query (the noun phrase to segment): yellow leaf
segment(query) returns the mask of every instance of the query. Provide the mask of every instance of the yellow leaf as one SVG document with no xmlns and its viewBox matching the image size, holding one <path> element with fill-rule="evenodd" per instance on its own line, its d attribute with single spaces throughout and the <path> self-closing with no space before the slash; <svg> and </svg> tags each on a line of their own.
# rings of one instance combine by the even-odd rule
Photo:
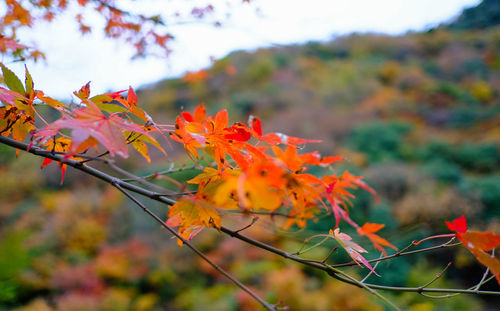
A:
<svg viewBox="0 0 500 311">
<path fill-rule="evenodd" d="M 134 147 L 148 162 L 149 163 L 151 162 L 150 158 L 148 154 L 148 149 L 146 144 L 140 139 L 137 139 L 132 142 L 133 149 Z"/>
</svg>

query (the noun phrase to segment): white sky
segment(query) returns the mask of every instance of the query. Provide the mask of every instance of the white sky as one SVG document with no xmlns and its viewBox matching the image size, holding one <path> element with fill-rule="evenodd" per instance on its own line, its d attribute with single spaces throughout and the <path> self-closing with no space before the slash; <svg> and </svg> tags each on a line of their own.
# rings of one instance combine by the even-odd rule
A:
<svg viewBox="0 0 500 311">
<path fill-rule="evenodd" d="M 63 16 L 52 23 L 42 23 L 24 36 L 35 39 L 38 47 L 47 54 L 47 62 L 27 63 L 35 82 L 35 88 L 44 91 L 47 95 L 58 98 L 69 98 L 72 92 L 91 80 L 92 94 L 127 89 L 130 84 L 134 88 L 166 78 L 178 76 L 187 71 L 198 70 L 209 65 L 211 56 L 220 58 L 235 50 L 250 49 L 268 46 L 275 43 L 280 44 L 296 43 L 314 40 L 328 40 L 334 35 L 365 31 L 399 34 L 411 30 L 420 30 L 447 20 L 457 15 L 463 8 L 479 4 L 479 0 L 287 0 L 255 0 L 252 5 L 239 5 L 240 0 L 229 0 L 238 4 L 229 9 L 231 14 L 220 29 L 203 24 L 174 25 L 170 30 L 177 38 L 172 46 L 173 52 L 168 59 L 150 58 L 131 61 L 132 49 L 123 43 L 107 39 L 96 29 L 92 35 L 81 36 L 71 15 Z M 165 0 L 141 0 L 132 3 L 141 3 L 141 9 L 152 12 L 171 12 L 173 2 Z M 226 0 L 213 0 L 212 2 L 220 14 L 227 12 Z M 19 75 L 24 75 L 24 64 L 8 64 Z M 188 8 L 193 7 L 193 0 L 185 0 L 180 3 Z M 258 15 L 255 11 L 256 7 L 261 11 Z"/>
</svg>

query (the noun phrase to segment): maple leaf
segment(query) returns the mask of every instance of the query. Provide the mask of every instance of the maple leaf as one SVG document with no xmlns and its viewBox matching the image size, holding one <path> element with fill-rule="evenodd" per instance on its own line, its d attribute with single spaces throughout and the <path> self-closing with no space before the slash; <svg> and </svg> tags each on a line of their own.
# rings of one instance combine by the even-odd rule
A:
<svg viewBox="0 0 500 311">
<path fill-rule="evenodd" d="M 271 145 L 276 145 L 280 144 L 289 145 L 299 145 L 307 143 L 317 143 L 322 141 L 320 140 L 305 139 L 296 137 L 289 136 L 285 134 L 277 132 L 273 133 L 270 133 L 263 135 L 260 119 L 254 116 L 250 116 L 248 122 L 251 130 L 252 135 L 261 141 L 263 141 Z"/>
<path fill-rule="evenodd" d="M 193 198 L 181 198 L 177 203 L 170 207 L 168 215 L 169 219 L 165 223 L 170 226 L 179 227 L 178 231 L 181 236 L 187 240 L 190 240 L 204 228 L 209 227 L 213 227 L 220 228 L 221 224 L 220 220 L 220 216 L 216 209 L 204 202 L 200 201 L 195 197 Z M 182 246 L 182 241 L 178 239 L 178 244 Z"/>
<path fill-rule="evenodd" d="M 397 248 L 385 239 L 375 234 L 375 232 L 377 232 L 382 229 L 385 225 L 383 224 L 369 223 L 365 223 L 362 227 L 357 229 L 358 234 L 367 236 L 371 241 L 376 249 L 380 250 L 384 255 L 385 256 L 387 255 L 386 250 L 385 252 L 384 246 L 389 247 L 397 251 Z"/>
<path fill-rule="evenodd" d="M 52 98 L 48 96 L 44 96 L 46 95 L 41 91 L 38 91 L 36 94 L 36 98 L 40 99 L 42 101 L 48 105 L 56 109 L 57 110 L 61 111 L 61 108 L 64 108 L 68 106 L 64 104 L 59 101 Z"/>
<path fill-rule="evenodd" d="M 307 238 L 306 242 L 316 237 L 326 237 L 335 239 L 339 244 L 348 254 L 352 258 L 354 262 L 360 266 L 363 265 L 369 269 L 370 271 L 379 276 L 370 264 L 360 253 L 367 253 L 367 251 L 359 245 L 357 243 L 353 242 L 351 237 L 347 234 L 340 232 L 340 228 L 336 228 L 333 230 L 329 229 L 329 234 L 320 234 Z"/>
<path fill-rule="evenodd" d="M 33 118 L 29 117 L 26 115 L 21 115 L 17 117 L 17 121 L 13 124 L 12 129 L 12 137 L 13 139 L 21 142 L 25 140 L 27 134 L 36 129 L 33 123 Z"/>
<path fill-rule="evenodd" d="M 0 68 L 1 66 L 4 82 L 8 87 L 11 90 L 20 94 L 24 94 L 25 90 L 23 84 L 17 76 L 2 63 L 0 63 Z"/>
<path fill-rule="evenodd" d="M 54 140 L 53 138 L 48 140 L 45 144 L 47 150 L 54 152 L 68 152 L 69 148 L 71 144 L 71 140 L 67 138 L 63 137 L 60 137 Z M 61 179 L 60 183 L 63 184 L 66 170 L 66 164 L 58 162 L 57 163 L 61 170 Z M 52 159 L 46 158 L 45 158 L 41 166 L 42 169 L 52 162 Z M 73 158 L 73 159 L 77 160 L 81 160 L 78 158 Z"/>
<path fill-rule="evenodd" d="M 251 146 L 242 143 L 248 140 L 252 137 L 251 131 L 244 125 L 240 123 L 236 123 L 230 127 L 227 127 L 228 120 L 227 111 L 223 110 L 219 111 L 215 116 L 208 117 L 204 105 L 198 105 L 193 113 L 182 111 L 176 120 L 174 133 L 170 133 L 171 138 L 179 142 L 183 143 L 187 153 L 191 157 L 198 158 L 198 154 L 197 149 L 201 148 L 217 162 L 219 170 L 228 165 L 226 161 L 226 155 L 228 155 L 239 165 L 245 165 L 246 161 L 242 155 L 244 149 L 255 153 L 256 149 Z"/>
<path fill-rule="evenodd" d="M 235 124 L 224 130 L 228 133 L 224 135 L 225 139 L 240 141 L 244 142 L 250 140 L 252 136 L 251 133 L 247 127 L 241 123 L 235 123 Z"/>
<path fill-rule="evenodd" d="M 33 136 L 43 138 L 52 137 L 58 133 L 61 129 L 68 129 L 72 130 L 71 134 L 72 142 L 69 152 L 68 157 L 96 145 L 99 141 L 112 155 L 117 154 L 125 158 L 128 157 L 127 142 L 123 132 L 124 130 L 143 135 L 154 140 L 147 131 L 138 125 L 129 121 L 123 119 L 115 114 L 111 114 L 107 116 L 91 101 L 85 99 L 86 106 L 73 111 L 73 116 L 67 116 L 52 123 L 41 130 L 34 133 Z"/>
<path fill-rule="evenodd" d="M 26 98 L 24 96 L 14 91 L 0 87 L 0 100 L 5 103 L 7 104 L 14 105 L 16 104 L 16 99 L 21 99 Z"/>
<path fill-rule="evenodd" d="M 148 163 L 151 163 L 151 160 L 148 153 L 148 149 L 146 144 L 145 144 L 143 140 L 138 138 L 139 139 L 134 139 L 131 143 L 131 144 L 133 147 L 135 149 L 146 159 Z"/>
<path fill-rule="evenodd" d="M 461 216 L 452 222 L 446 222 L 449 229 L 456 232 L 456 236 L 463 244 L 477 259 L 480 263 L 486 266 L 495 277 L 498 283 L 500 284 L 500 261 L 486 252 L 492 250 L 500 245 L 500 236 L 491 232 L 484 232 L 468 231 L 467 224 L 465 216 Z"/>
<path fill-rule="evenodd" d="M 193 178 L 187 181 L 187 183 L 196 184 L 206 184 L 212 180 L 215 179 L 219 179 L 217 178 L 221 176 L 219 171 L 215 169 L 210 167 L 207 167 L 203 169 L 203 173 L 201 173 Z"/>
<path fill-rule="evenodd" d="M 216 206 L 225 209 L 238 209 L 240 200 L 238 194 L 237 187 L 238 177 L 242 172 L 238 170 L 237 172 L 233 171 L 233 176 L 225 177 L 223 181 L 219 186 L 216 191 L 214 197 L 213 195 L 213 200 Z"/>
<path fill-rule="evenodd" d="M 81 88 L 78 92 L 76 90 L 73 94 L 82 100 L 88 99 L 90 95 L 90 81 L 83 86 Z"/>
<path fill-rule="evenodd" d="M 20 44 L 16 41 L 12 39 L 6 38 L 0 35 L 0 52 L 5 52 L 8 50 L 15 51 L 19 49 L 25 49 L 28 47 L 27 46 Z"/>
<path fill-rule="evenodd" d="M 307 143 L 318 143 L 322 140 L 302 139 L 304 138 L 292 137 L 282 133 L 270 133 L 262 136 L 258 137 L 258 139 L 267 143 L 271 145 L 283 144 L 288 145 L 299 145 Z"/>
<path fill-rule="evenodd" d="M 335 228 L 333 232 L 330 228 L 329 235 L 331 236 L 338 242 L 355 262 L 359 265 L 361 264 L 365 266 L 371 271 L 378 276 L 379 276 L 372 267 L 369 263 L 360 253 L 366 253 L 367 251 L 357 244 L 353 242 L 351 237 L 345 233 L 341 233 L 339 228 Z"/>
<path fill-rule="evenodd" d="M 200 148 L 205 145 L 206 139 L 201 135 L 194 133 L 189 133 L 186 129 L 185 123 L 179 115 L 176 120 L 175 126 L 175 130 L 173 133 L 169 133 L 172 139 L 179 142 L 183 144 L 189 157 L 193 157 L 198 158 L 197 148 Z"/>
<path fill-rule="evenodd" d="M 336 223 L 335 227 L 337 227 L 341 218 L 343 219 L 356 228 L 358 227 L 349 217 L 345 209 L 341 208 L 341 204 L 345 206 L 345 202 L 354 197 L 347 189 L 355 189 L 360 187 L 370 192 L 377 199 L 375 191 L 362 180 L 362 177 L 353 175 L 346 170 L 342 175 L 338 176 L 334 175 L 326 175 L 322 177 L 322 179 L 326 186 L 324 195 L 329 202 L 336 218 Z"/>
<path fill-rule="evenodd" d="M 278 209 L 282 204 L 284 192 L 283 191 L 286 185 L 287 181 L 284 177 L 286 172 L 282 167 L 276 165 L 272 162 L 264 158 L 260 159 L 257 159 L 248 167 L 244 173 L 239 176 L 236 186 L 237 192 L 240 200 L 240 204 L 243 208 L 259 210 L 260 209 L 271 211 Z"/>
<path fill-rule="evenodd" d="M 143 110 L 138 107 L 138 99 L 136 94 L 132 87 L 129 87 L 126 99 L 120 94 L 126 91 L 125 90 L 121 91 L 94 96 L 90 100 L 97 104 L 100 108 L 106 111 L 111 112 L 122 112 L 126 113 L 129 112 L 135 115 L 141 119 L 146 122 L 153 123 L 152 118 Z"/>
<path fill-rule="evenodd" d="M 254 136 L 258 137 L 262 136 L 263 132 L 262 131 L 261 123 L 260 119 L 252 115 L 249 118 L 249 122 L 248 122 L 251 128 L 255 133 Z"/>
<path fill-rule="evenodd" d="M 296 145 L 288 145 L 285 151 L 276 146 L 272 146 L 272 149 L 278 159 L 279 159 L 293 172 L 305 171 L 307 165 L 314 165 L 323 166 L 328 165 L 334 162 L 342 160 L 342 157 L 321 157 L 320 153 L 316 151 L 309 153 L 299 155 Z"/>
</svg>

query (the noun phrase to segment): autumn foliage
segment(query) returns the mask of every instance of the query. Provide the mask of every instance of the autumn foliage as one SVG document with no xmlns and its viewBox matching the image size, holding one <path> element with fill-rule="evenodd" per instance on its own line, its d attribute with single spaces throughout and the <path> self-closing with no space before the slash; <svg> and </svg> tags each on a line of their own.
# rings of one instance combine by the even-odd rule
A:
<svg viewBox="0 0 500 311">
<path fill-rule="evenodd" d="M 203 151 L 213 159 L 214 166 L 204 167 L 202 173 L 187 182 L 198 186 L 197 191 L 182 197 L 169 209 L 167 225 L 177 227 L 180 235 L 188 241 L 205 228 L 211 227 L 220 228 L 224 211 L 239 211 L 244 214 L 261 213 L 272 215 L 278 212 L 287 219 L 285 228 L 295 225 L 302 228 L 322 210 L 332 213 L 332 228 L 329 234 L 319 235 L 333 238 L 344 248 L 354 261 L 377 273 L 362 255 L 366 250 L 353 241 L 351 237 L 338 229 L 341 219 L 356 229 L 359 235 L 367 237 L 382 254 L 387 255 L 384 247 L 398 249 L 385 239 L 375 234 L 385 225 L 370 223 L 359 226 L 349 215 L 349 200 L 355 197 L 348 191 L 361 187 L 376 196 L 375 191 L 360 178 L 346 171 L 342 175 L 328 174 L 318 177 L 307 172 L 311 166 L 327 167 L 342 159 L 337 156 L 322 156 L 317 152 L 299 153 L 300 145 L 321 141 L 287 136 L 281 133 L 263 133 L 260 120 L 252 115 L 247 125 L 239 122 L 229 125 L 227 110 L 221 110 L 213 116 L 208 116 L 204 105 L 199 105 L 193 113 L 183 112 L 178 116 L 174 125 L 159 125 L 138 106 L 134 89 L 98 95 L 91 97 L 89 82 L 73 94 L 82 101 L 77 109 L 71 109 L 64 104 L 35 90 L 33 81 L 27 69 L 24 83 L 2 64 L 3 75 L 8 88 L 0 87 L 0 95 L 5 106 L 0 108 L 0 132 L 18 141 L 24 141 L 29 134 L 32 145 L 41 145 L 49 151 L 64 153 L 66 158 L 81 159 L 78 155 L 91 149 L 127 158 L 129 144 L 150 162 L 146 142 L 166 153 L 152 134 L 156 134 L 163 138 L 167 136 L 183 145 L 188 156 L 199 166 L 199 152 Z M 448 226 L 480 262 L 488 267 L 500 283 L 500 264 L 497 259 L 484 253 L 500 245 L 500 237 L 491 233 L 466 232 L 465 217 L 456 220 Z M 35 128 L 36 106 L 42 103 L 48 105 L 61 114 L 59 119 L 39 129 Z M 61 162 L 62 180 L 66 166 Z M 46 159 L 41 167 L 48 165 L 51 161 Z M 62 130 L 70 130 L 70 134 L 64 134 Z"/>
<path fill-rule="evenodd" d="M 400 255 L 399 249 L 380 233 L 385 225 L 368 222 L 361 225 L 351 218 L 353 191 L 360 188 L 370 193 L 377 200 L 376 192 L 362 178 L 346 170 L 338 174 L 333 168 L 344 158 L 333 155 L 323 155 L 316 151 L 303 152 L 305 145 L 309 148 L 321 140 L 295 137 L 278 132 L 264 133 L 260 118 L 251 115 L 247 121 L 231 123 L 227 110 L 220 110 L 211 116 L 202 103 L 192 111 L 180 111 L 173 124 L 160 124 L 140 107 L 137 96 L 132 87 L 126 90 L 96 95 L 91 94 L 90 82 L 73 93 L 78 102 L 69 105 L 46 95 L 38 90 L 26 66 L 24 82 L 2 63 L 1 65 L 4 86 L 0 86 L 0 134 L 17 142 L 28 143 L 27 149 L 40 148 L 53 155 L 59 155 L 63 158 L 56 160 L 61 170 L 62 184 L 68 160 L 77 161 L 80 166 L 86 166 L 93 161 L 116 157 L 127 158 L 131 148 L 151 163 L 149 147 L 157 149 L 166 156 L 172 143 L 181 145 L 200 173 L 187 181 L 194 191 L 190 191 L 186 185 L 180 184 L 180 191 L 166 214 L 165 226 L 176 228 L 179 246 L 187 243 L 203 230 L 209 228 L 222 230 L 226 214 L 263 215 L 273 220 L 277 217 L 283 218 L 280 229 L 304 228 L 320 215 L 329 215 L 330 230 L 307 238 L 305 244 L 319 237 L 334 240 L 347 253 L 354 263 L 379 276 L 372 260 L 366 259 L 367 250 L 360 245 L 369 241 L 384 260 Z M 171 35 L 147 27 L 163 24 L 159 17 L 132 16 L 114 6 L 108 1 L 76 1 L 82 7 L 90 6 L 105 18 L 105 34 L 114 38 L 123 38 L 136 48 L 138 56 L 143 56 L 151 43 L 165 50 Z M 14 57 L 38 58 L 43 54 L 18 42 L 15 35 L 18 28 L 31 26 L 35 19 L 51 20 L 56 13 L 67 8 L 67 1 L 6 1 L 7 9 L 0 34 L 0 51 Z M 500 236 L 490 232 L 469 232 L 464 215 L 447 225 L 453 233 L 444 236 L 456 238 L 487 268 L 500 284 L 500 262 L 494 256 L 493 250 L 500 245 Z M 184 76 L 184 82 L 196 83 L 207 79 L 208 73 L 204 70 Z M 84 15 L 76 15 L 82 34 L 91 31 L 91 26 L 86 25 Z M 57 119 L 48 123 L 39 107 L 50 108 Z M 212 6 L 191 11 L 194 16 L 200 18 L 212 11 Z M 46 157 L 41 164 L 42 168 L 54 162 L 52 158 Z M 348 235 L 343 229 L 349 226 L 357 235 Z M 341 272 L 331 269 L 331 274 L 345 276 Z M 365 283 L 352 281 L 347 277 L 355 285 L 362 287 Z M 113 255 L 111 250 L 102 260 Z M 112 276 L 117 273 L 111 271 L 104 272 Z M 290 258 L 301 261 L 289 254 L 285 254 Z M 389 250 L 397 252 L 388 255 Z"/>
</svg>

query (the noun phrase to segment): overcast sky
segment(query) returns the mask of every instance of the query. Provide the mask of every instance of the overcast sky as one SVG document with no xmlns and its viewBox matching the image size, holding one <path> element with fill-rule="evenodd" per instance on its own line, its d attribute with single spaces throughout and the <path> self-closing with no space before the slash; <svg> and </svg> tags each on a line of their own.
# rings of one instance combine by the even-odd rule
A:
<svg viewBox="0 0 500 311">
<path fill-rule="evenodd" d="M 26 37 L 35 38 L 40 49 L 46 52 L 48 60 L 36 64 L 27 63 L 36 84 L 34 88 L 42 90 L 48 95 L 59 98 L 69 98 L 72 92 L 91 80 L 92 93 L 96 94 L 111 90 L 127 89 L 129 85 L 135 88 L 169 77 L 179 76 L 188 71 L 198 70 L 210 65 L 210 57 L 220 58 L 235 50 L 245 49 L 249 50 L 272 45 L 304 42 L 312 40 L 328 40 L 333 36 L 354 32 L 379 32 L 393 34 L 399 34 L 411 30 L 421 30 L 453 18 L 464 8 L 479 4 L 479 0 L 309 0 L 259 0 L 253 1 L 251 5 L 239 5 L 240 0 L 231 0 L 238 3 L 230 9 L 231 15 L 224 23 L 222 27 L 216 28 L 203 24 L 176 25 L 169 30 L 177 37 L 172 47 L 174 51 L 168 59 L 150 58 L 130 61 L 133 50 L 122 43 L 106 39 L 97 30 L 90 36 L 81 36 L 71 16 L 62 16 L 51 24 L 45 23 L 36 26 Z M 170 12 L 174 1 L 160 0 L 141 0 L 141 5 L 145 11 L 156 12 Z M 219 14 L 224 14 L 228 9 L 225 3 L 230 0 L 213 0 L 215 9 L 222 7 Z M 19 75 L 23 75 L 24 69 L 22 64 L 10 65 Z M 193 6 L 193 1 L 184 0 L 180 5 Z"/>
</svg>

